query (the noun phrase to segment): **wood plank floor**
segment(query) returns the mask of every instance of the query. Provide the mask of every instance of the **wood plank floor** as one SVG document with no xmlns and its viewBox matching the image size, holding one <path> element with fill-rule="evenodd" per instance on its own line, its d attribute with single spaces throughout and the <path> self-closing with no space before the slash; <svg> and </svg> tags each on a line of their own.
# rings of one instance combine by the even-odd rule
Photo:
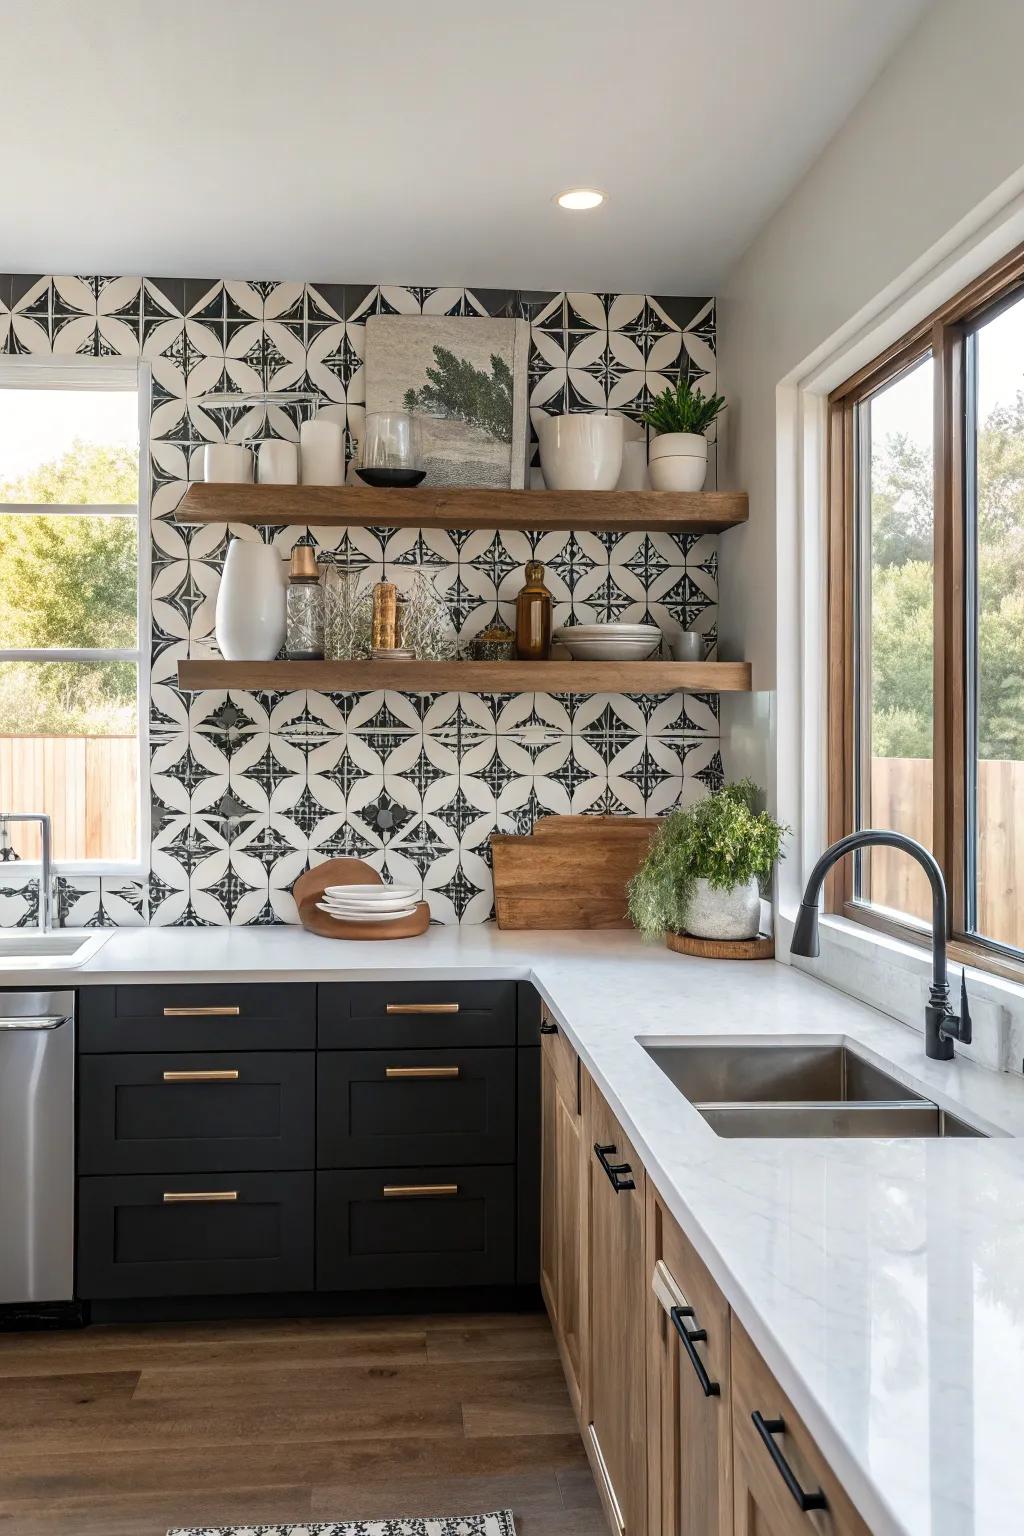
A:
<svg viewBox="0 0 1024 1536">
<path fill-rule="evenodd" d="M 607 1536 L 597 1495 L 571 1410 L 548 1321 L 542 1313 L 385 1319 L 324 1319 L 92 1328 L 83 1331 L 0 1335 L 0 1536 L 163 1536 L 169 1527 L 479 1512 L 512 1507 L 519 1536 Z"/>
</svg>

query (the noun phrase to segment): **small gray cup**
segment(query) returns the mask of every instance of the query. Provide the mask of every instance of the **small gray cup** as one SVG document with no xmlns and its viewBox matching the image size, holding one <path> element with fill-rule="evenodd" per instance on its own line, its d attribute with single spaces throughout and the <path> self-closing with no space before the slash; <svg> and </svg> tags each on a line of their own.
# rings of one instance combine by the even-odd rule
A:
<svg viewBox="0 0 1024 1536">
<path fill-rule="evenodd" d="M 671 637 L 670 645 L 674 659 L 681 662 L 700 662 L 704 660 L 705 656 L 703 635 L 695 632 L 681 630 Z"/>
</svg>

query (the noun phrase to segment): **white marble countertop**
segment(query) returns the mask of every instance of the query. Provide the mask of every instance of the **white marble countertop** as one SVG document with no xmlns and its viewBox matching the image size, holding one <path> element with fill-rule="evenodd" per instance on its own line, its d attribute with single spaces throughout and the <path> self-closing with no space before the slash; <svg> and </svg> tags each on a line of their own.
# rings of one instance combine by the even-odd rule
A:
<svg viewBox="0 0 1024 1536">
<path fill-rule="evenodd" d="M 1024 1526 L 1024 1143 L 1024 1081 L 967 1062 L 928 1062 L 920 1034 L 784 965 L 702 961 L 642 947 L 633 933 L 503 933 L 492 927 L 438 928 L 407 944 L 339 943 L 292 929 L 119 929 L 82 969 L 4 974 L 2 985 L 34 987 L 165 981 L 518 978 L 535 983 L 620 1119 L 667 1205 L 684 1227 L 876 1536 L 1017 1536 Z M 940 1104 L 994 1133 L 994 1139 L 801 1141 L 719 1140 L 637 1042 L 734 1035 L 847 1040 Z"/>
</svg>

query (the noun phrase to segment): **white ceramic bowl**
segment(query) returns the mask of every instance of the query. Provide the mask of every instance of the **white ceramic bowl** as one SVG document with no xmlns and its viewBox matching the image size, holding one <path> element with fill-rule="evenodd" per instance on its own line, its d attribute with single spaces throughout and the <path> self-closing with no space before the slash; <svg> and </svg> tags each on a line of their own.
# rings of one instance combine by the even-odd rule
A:
<svg viewBox="0 0 1024 1536">
<path fill-rule="evenodd" d="M 325 898 L 368 903 L 393 901 L 398 898 L 417 899 L 418 893 L 412 887 L 405 885 L 338 885 L 326 887 L 324 894 Z"/>
<path fill-rule="evenodd" d="M 377 922 L 397 920 L 410 916 L 416 911 L 415 903 L 399 910 L 373 911 L 362 911 L 355 913 L 340 913 L 334 909 L 322 903 L 318 903 L 318 908 L 340 921 L 357 923 L 362 922 Z"/>
</svg>

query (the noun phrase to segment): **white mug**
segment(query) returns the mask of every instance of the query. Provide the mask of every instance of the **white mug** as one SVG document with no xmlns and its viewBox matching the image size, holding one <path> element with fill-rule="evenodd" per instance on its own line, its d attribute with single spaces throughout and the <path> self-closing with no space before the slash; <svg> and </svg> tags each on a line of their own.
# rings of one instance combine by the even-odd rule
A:
<svg viewBox="0 0 1024 1536">
<path fill-rule="evenodd" d="M 315 418 L 300 425 L 301 475 L 303 484 L 340 485 L 344 482 L 345 464 L 344 437 L 342 424 L 328 419 Z"/>
<path fill-rule="evenodd" d="M 203 454 L 204 481 L 208 483 L 234 483 L 251 484 L 253 480 L 253 452 L 244 445 L 225 443 L 210 443 L 205 446 Z"/>
<path fill-rule="evenodd" d="M 273 438 L 260 444 L 257 461 L 257 476 L 260 484 L 284 485 L 293 485 L 298 483 L 298 473 L 299 459 L 298 446 L 292 442 Z"/>
</svg>

